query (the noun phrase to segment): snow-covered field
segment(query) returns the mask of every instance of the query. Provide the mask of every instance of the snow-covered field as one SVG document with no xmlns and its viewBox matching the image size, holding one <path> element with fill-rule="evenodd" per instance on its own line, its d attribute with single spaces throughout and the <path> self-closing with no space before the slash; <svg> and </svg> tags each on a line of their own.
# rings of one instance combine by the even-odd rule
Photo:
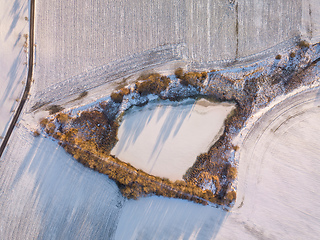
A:
<svg viewBox="0 0 320 240">
<path fill-rule="evenodd" d="M 233 211 L 238 218 L 230 217 L 230 223 L 235 227 L 239 221 L 245 223 L 242 227 L 261 237 L 276 239 L 316 239 L 320 232 L 319 226 L 320 216 L 320 210 L 318 186 L 320 182 L 320 159 L 319 142 L 320 128 L 319 124 L 320 110 L 320 88 L 316 88 L 310 91 L 303 92 L 291 97 L 277 105 L 259 119 L 246 135 L 240 154 L 239 181 L 237 203 Z M 228 231 L 223 233 L 227 235 Z"/>
<path fill-rule="evenodd" d="M 320 133 L 318 121 L 320 114 L 320 87 L 300 93 L 281 102 L 263 115 L 253 126 L 249 125 L 242 133 L 243 142 L 236 142 L 240 145 L 239 180 L 237 201 L 230 213 L 218 208 L 207 207 L 182 200 L 154 197 L 125 201 L 119 194 L 116 185 L 105 176 L 83 167 L 70 157 L 57 144 L 46 138 L 34 138 L 28 127 L 29 118 L 24 118 L 16 130 L 1 161 L 0 175 L 1 195 L 0 199 L 1 225 L 0 237 L 4 239 L 29 239 L 37 237 L 48 239 L 89 239 L 105 239 L 106 235 L 113 239 L 306 239 L 317 239 L 319 235 L 320 211 L 318 187 L 320 182 L 319 147 L 318 137 Z"/>
<path fill-rule="evenodd" d="M 84 167 L 77 162 L 53 141 L 43 137 L 34 138 L 30 131 L 21 124 L 13 133 L 6 151 L 0 162 L 0 239 L 112 239 L 124 200 L 115 183 L 103 175 Z"/>
<path fill-rule="evenodd" d="M 31 131 L 32 119 L 28 111 L 24 112 L 0 161 L 0 239 L 233 239 L 317 239 L 320 234 L 320 212 L 318 187 L 320 183 L 319 146 L 320 89 L 316 88 L 289 98 L 268 111 L 253 125 L 243 131 L 243 142 L 238 142 L 240 147 L 239 160 L 238 196 L 235 207 L 230 212 L 181 200 L 155 197 L 127 201 L 122 198 L 116 185 L 105 176 L 83 167 L 54 142 L 44 137 L 34 138 Z M 319 5 L 317 0 L 275 1 L 242 0 L 238 1 L 154 1 L 149 5 L 144 1 L 115 1 L 48 1 L 38 0 L 36 4 L 36 58 L 35 83 L 32 87 L 32 99 L 26 105 L 27 111 L 38 101 L 50 101 L 63 100 L 70 96 L 105 83 L 107 77 L 112 81 L 104 94 L 108 92 L 113 81 L 142 70 L 179 61 L 190 66 L 204 66 L 255 54 L 259 57 L 277 50 L 281 41 L 288 47 L 291 39 L 301 32 L 303 36 L 312 41 L 319 39 Z M 23 85 L 19 89 L 20 79 L 25 79 L 26 69 L 19 64 L 25 61 L 23 50 L 23 35 L 28 29 L 24 18 L 26 3 L 19 0 L 11 2 L 1 0 L 1 56 L 6 56 L 1 62 L 1 81 L 7 90 L 1 92 L 2 105 L 11 110 L 15 103 L 10 101 L 20 95 Z M 1 115 L 1 121 L 7 123 L 10 116 Z M 9 111 L 1 109 L 1 114 Z"/>
<path fill-rule="evenodd" d="M 0 90 L 0 143 L 1 145 L 2 139 L 5 135 L 11 119 L 17 106 L 23 91 L 27 77 L 27 55 L 28 54 L 24 51 L 28 49 L 24 46 L 26 39 L 24 34 L 28 34 L 29 30 L 28 21 L 26 21 L 24 17 L 28 17 L 28 0 L 20 0 L 12 1 L 0 0 L 0 69 L 0 81 L 1 85 Z"/>
<path fill-rule="evenodd" d="M 301 30 L 302 36 L 309 41 L 313 43 L 316 43 L 320 41 L 320 12 L 319 1 L 317 0 L 302 0 L 302 11 Z"/>
<path fill-rule="evenodd" d="M 311 91 L 301 93 L 282 102 L 266 113 L 254 126 L 249 128 L 249 132 L 245 135 L 243 144 L 240 148 L 239 181 L 238 194 L 235 207 L 229 212 L 218 209 L 204 207 L 178 200 L 170 200 L 154 197 L 126 203 L 122 211 L 116 234 L 116 239 L 318 239 L 320 232 L 320 208 L 318 187 L 320 183 L 320 147 L 318 139 L 320 132 L 319 120 L 320 114 L 320 87 Z"/>
<path fill-rule="evenodd" d="M 37 84 L 34 88 L 34 104 L 40 101 L 47 102 L 54 102 L 65 97 L 117 80 L 121 80 L 138 72 L 177 62 L 190 69 L 199 68 L 211 69 L 219 66 L 248 60 L 253 61 L 269 55 L 276 55 L 278 50 L 292 46 L 301 32 L 302 6 L 302 0 L 289 0 L 265 1 L 249 0 L 229 1 L 225 0 L 211 1 L 207 0 L 197 1 L 192 0 L 172 1 L 156 0 L 120 1 L 114 0 L 76 1 L 51 0 L 47 1 L 39 0 L 36 4 L 36 18 L 35 41 L 37 46 L 35 50 L 35 80 Z M 312 24 L 315 20 L 307 20 L 305 24 Z M 310 7 L 307 2 L 303 6 Z"/>
<path fill-rule="evenodd" d="M 182 176 L 186 173 L 187 169 L 192 166 L 199 154 L 207 151 L 219 137 L 223 132 L 223 126 L 225 118 L 234 107 L 229 103 L 216 104 L 203 99 L 196 101 L 192 99 L 188 99 L 177 103 L 168 101 L 170 100 L 151 103 L 144 107 L 134 107 L 125 114 L 123 121 L 120 126 L 118 134 L 119 141 L 111 152 L 123 161 L 127 162 L 138 168 L 143 170 L 150 174 L 175 180 L 182 180 Z"/>
</svg>

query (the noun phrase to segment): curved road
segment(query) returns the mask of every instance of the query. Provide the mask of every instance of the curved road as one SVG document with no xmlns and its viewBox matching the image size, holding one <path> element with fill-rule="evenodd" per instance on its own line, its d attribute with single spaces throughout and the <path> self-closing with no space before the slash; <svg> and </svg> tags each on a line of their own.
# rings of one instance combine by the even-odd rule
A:
<svg viewBox="0 0 320 240">
<path fill-rule="evenodd" d="M 30 16 L 29 37 L 29 52 L 28 69 L 28 73 L 26 85 L 19 105 L 14 115 L 9 127 L 0 147 L 0 159 L 6 147 L 10 137 L 18 120 L 25 103 L 28 97 L 30 91 L 32 79 L 33 72 L 34 54 L 34 23 L 35 15 L 34 17 L 35 11 L 35 0 L 30 0 Z"/>
</svg>

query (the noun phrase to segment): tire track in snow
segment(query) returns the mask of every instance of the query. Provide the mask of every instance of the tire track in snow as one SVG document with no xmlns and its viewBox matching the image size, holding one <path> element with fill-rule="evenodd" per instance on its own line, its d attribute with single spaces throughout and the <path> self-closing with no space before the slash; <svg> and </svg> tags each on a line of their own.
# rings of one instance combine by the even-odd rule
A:
<svg viewBox="0 0 320 240">
<path fill-rule="evenodd" d="M 319 92 L 319 87 L 298 93 L 280 102 L 270 109 L 259 118 L 245 135 L 242 145 L 247 145 L 250 141 L 254 141 L 254 143 L 248 145 L 254 146 L 250 149 L 249 158 L 249 162 L 251 162 L 255 159 L 259 161 L 253 162 L 260 167 L 257 167 L 256 176 L 257 181 L 255 185 L 259 184 L 259 179 L 263 157 L 257 159 L 253 157 L 257 146 L 265 134 L 268 134 L 268 131 L 274 134 L 284 123 L 293 118 L 304 113 L 306 109 L 302 109 L 297 113 L 283 119 L 281 119 L 284 115 L 288 115 L 289 112 L 311 102 L 315 101 L 315 100 L 320 97 L 316 94 Z M 263 129 L 259 130 L 264 120 L 269 118 L 275 116 L 267 124 Z M 239 209 L 244 205 L 245 201 L 245 192 L 240 200 L 242 201 L 238 207 Z M 243 180 L 244 184 L 243 189 L 247 189 L 247 182 L 248 178 Z M 247 176 L 249 169 L 252 164 L 247 164 L 246 172 L 245 176 Z M 255 140 L 252 140 L 253 135 L 258 131 L 258 135 L 254 136 Z M 268 145 L 265 145 L 265 152 L 268 150 L 269 142 Z M 289 102 L 292 103 L 288 106 L 283 106 Z M 275 128 L 271 127 L 275 124 Z M 279 124 L 275 123 L 279 122 Z"/>
</svg>

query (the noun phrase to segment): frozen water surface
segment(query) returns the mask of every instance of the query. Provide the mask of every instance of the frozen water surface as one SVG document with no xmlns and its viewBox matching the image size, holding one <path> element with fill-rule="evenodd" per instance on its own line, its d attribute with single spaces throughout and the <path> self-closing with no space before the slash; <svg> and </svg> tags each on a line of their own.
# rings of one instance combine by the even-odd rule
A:
<svg viewBox="0 0 320 240">
<path fill-rule="evenodd" d="M 167 101 L 162 101 L 149 104 L 143 107 L 134 107 L 126 113 L 120 126 L 118 135 L 119 141 L 114 148 L 111 153 L 116 155 L 120 159 L 131 164 L 136 167 L 156 176 L 165 177 L 174 180 L 181 179 L 189 167 L 191 167 L 200 153 L 205 153 L 218 137 L 222 134 L 224 121 L 227 116 L 234 107 L 232 104 L 224 103 L 218 104 L 210 102 L 204 99 L 197 101 L 190 99 L 178 103 Z"/>
</svg>

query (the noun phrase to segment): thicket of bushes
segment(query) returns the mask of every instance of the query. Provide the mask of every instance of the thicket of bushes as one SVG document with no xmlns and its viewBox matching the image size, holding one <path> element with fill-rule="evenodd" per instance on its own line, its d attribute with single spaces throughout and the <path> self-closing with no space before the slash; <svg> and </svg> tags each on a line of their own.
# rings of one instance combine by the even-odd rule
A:
<svg viewBox="0 0 320 240">
<path fill-rule="evenodd" d="M 170 81 L 170 79 L 169 78 L 165 76 L 161 76 L 160 74 L 156 73 L 146 76 L 144 80 L 142 81 L 138 81 L 136 84 L 136 88 L 140 95 L 141 94 L 143 96 L 149 94 L 154 94 L 158 95 L 159 94 L 163 91 L 166 90 L 169 85 Z"/>
<path fill-rule="evenodd" d="M 139 77 L 135 85 L 135 91 L 142 96 L 146 96 L 146 95 L 150 94 L 161 95 L 159 94 L 169 88 L 168 87 L 171 79 L 165 76 L 162 76 L 158 73 L 152 73 L 150 74 Z M 190 72 L 184 73 L 182 68 L 178 68 L 175 72 L 176 77 L 180 79 L 180 83 L 185 86 L 189 85 L 198 88 L 202 87 L 204 80 L 208 77 L 207 72 Z M 130 90 L 125 87 L 117 91 L 114 91 L 111 95 L 111 99 L 116 103 L 121 103 L 124 96 L 129 94 Z M 173 98 L 171 96 L 172 100 L 178 100 Z"/>
<path fill-rule="evenodd" d="M 169 78 L 165 76 L 161 76 L 161 75 L 157 73 L 154 73 L 143 76 L 141 76 L 138 80 L 135 85 L 135 90 L 142 96 L 144 96 L 150 94 L 154 94 L 159 95 L 160 93 L 168 88 L 170 82 Z M 120 103 L 124 100 L 123 99 L 124 96 L 129 94 L 130 92 L 129 88 L 124 87 L 119 90 L 112 93 L 111 94 L 111 100 L 116 103 Z"/>
<path fill-rule="evenodd" d="M 160 195 L 168 197 L 187 199 L 198 203 L 207 204 L 207 201 L 216 202 L 214 195 L 210 192 L 201 190 L 198 186 L 186 184 L 184 181 L 179 181 L 173 182 L 167 179 L 150 175 L 141 170 L 138 170 L 129 164 L 123 162 L 109 155 L 111 148 L 109 147 L 115 144 L 116 134 L 118 127 L 115 123 L 111 124 L 96 110 L 91 112 L 83 112 L 79 117 L 73 118 L 65 114 L 58 114 L 54 119 L 48 120 L 47 119 L 41 120 L 41 126 L 48 134 L 59 140 L 59 144 L 63 146 L 66 151 L 71 154 L 81 163 L 85 166 L 91 168 L 109 176 L 110 179 L 116 181 L 123 195 L 128 198 L 135 198 L 152 194 Z M 105 128 L 106 124 L 110 124 L 112 128 Z"/>
<path fill-rule="evenodd" d="M 202 86 L 202 84 L 207 77 L 207 72 L 192 72 L 184 73 L 182 68 L 178 68 L 175 72 L 175 76 L 180 79 L 180 83 L 185 86 L 192 85 L 190 86 L 197 87 Z"/>
<path fill-rule="evenodd" d="M 206 205 L 207 205 L 207 201 L 213 202 L 217 202 L 211 191 L 202 191 L 199 187 L 185 184 L 187 183 L 180 181 L 172 182 L 167 179 L 153 176 L 146 173 L 141 170 L 137 170 L 129 164 L 127 164 L 111 156 L 105 156 L 107 160 L 102 159 L 101 157 L 93 154 L 89 151 L 85 151 L 79 148 L 73 146 L 67 143 L 63 143 L 62 145 L 68 153 L 72 154 L 78 161 L 87 167 L 89 167 L 101 173 L 108 175 L 108 177 L 116 182 L 122 194 L 129 199 L 136 199 L 142 196 L 145 196 L 153 194 L 160 196 L 162 196 L 185 199 Z"/>
<path fill-rule="evenodd" d="M 229 204 L 233 201 L 235 194 L 230 192 L 228 183 L 234 180 L 237 173 L 235 168 L 230 165 L 228 161 L 212 161 L 211 159 L 219 147 L 218 145 L 224 144 L 224 140 L 220 138 L 215 147 L 210 149 L 209 152 L 199 155 L 194 165 L 188 171 L 184 177 L 185 181 L 177 181 L 173 182 L 167 179 L 153 176 L 135 168 L 129 164 L 123 162 L 116 158 L 110 156 L 110 152 L 116 143 L 119 124 L 116 118 L 119 111 L 119 107 L 125 95 L 130 94 L 129 88 L 123 88 L 111 94 L 112 101 L 99 103 L 100 110 L 83 111 L 80 116 L 74 117 L 64 113 L 58 113 L 52 120 L 44 119 L 39 123 L 46 133 L 57 139 L 67 152 L 84 165 L 107 175 L 117 183 L 123 195 L 128 198 L 136 198 L 147 195 L 154 194 L 170 197 L 187 199 L 196 202 L 207 204 L 207 201 L 220 204 Z M 142 81 L 138 81 L 135 87 L 137 92 L 143 96 L 151 93 L 159 95 L 163 91 L 167 89 L 171 80 L 158 74 L 151 74 L 144 77 Z M 202 83 L 207 77 L 207 72 L 199 73 L 192 72 L 184 73 L 179 68 L 175 74 L 180 78 L 181 83 L 196 86 Z M 228 129 L 228 124 L 236 124 L 241 116 L 242 112 L 237 108 L 233 115 L 226 120 L 226 129 Z M 202 190 L 202 187 L 205 182 L 212 182 L 216 188 L 215 194 L 208 190 Z M 203 164 L 211 164 L 209 168 L 204 168 Z"/>
<path fill-rule="evenodd" d="M 121 103 L 123 100 L 124 95 L 128 95 L 130 92 L 130 90 L 124 87 L 125 88 L 122 88 L 118 91 L 112 93 L 110 97 L 111 97 L 112 100 L 116 103 Z"/>
</svg>

